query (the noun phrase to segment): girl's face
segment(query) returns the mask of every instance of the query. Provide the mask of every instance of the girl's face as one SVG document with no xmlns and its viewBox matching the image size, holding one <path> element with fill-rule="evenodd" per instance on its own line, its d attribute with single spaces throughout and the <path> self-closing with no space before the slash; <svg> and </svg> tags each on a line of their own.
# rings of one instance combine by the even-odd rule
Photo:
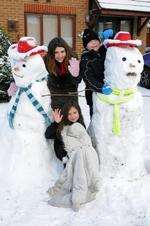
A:
<svg viewBox="0 0 150 226">
<path fill-rule="evenodd" d="M 98 51 L 98 50 L 100 47 L 101 43 L 97 40 L 91 40 L 87 45 L 87 49 L 92 50 Z"/>
<path fill-rule="evenodd" d="M 71 122 L 77 122 L 79 118 L 79 112 L 78 111 L 75 107 L 71 107 L 68 113 L 68 120 Z"/>
<path fill-rule="evenodd" d="M 64 47 L 56 47 L 55 52 L 55 60 L 61 63 L 63 62 L 66 56 L 66 51 Z"/>
</svg>

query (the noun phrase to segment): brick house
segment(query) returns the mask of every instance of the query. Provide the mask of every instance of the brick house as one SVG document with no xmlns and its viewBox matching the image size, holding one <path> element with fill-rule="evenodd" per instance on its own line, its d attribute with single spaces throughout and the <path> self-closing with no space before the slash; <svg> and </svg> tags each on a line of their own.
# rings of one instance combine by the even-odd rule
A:
<svg viewBox="0 0 150 226">
<path fill-rule="evenodd" d="M 0 0 L 0 26 L 3 27 L 8 34 L 12 42 L 16 42 L 23 35 L 34 36 L 40 44 L 48 44 L 51 39 L 56 36 L 62 36 L 69 44 L 72 47 L 80 54 L 83 47 L 80 35 L 85 27 L 85 18 L 89 19 L 95 30 L 101 30 L 107 27 L 112 27 L 115 31 L 122 30 L 130 31 L 133 36 L 143 40 L 143 52 L 150 44 L 150 26 L 147 28 L 148 21 L 150 17 L 150 0 L 125 0 L 127 1 L 119 0 L 50 0 Z"/>
<path fill-rule="evenodd" d="M 142 40 L 143 42 L 143 51 L 147 50 L 148 47 L 150 47 L 150 28 L 149 30 L 150 24 L 148 27 L 148 22 L 150 18 L 150 0 L 124 0 L 126 1 L 120 0 L 94 0 L 89 2 L 90 21 L 91 25 L 96 29 L 94 30 L 102 30 L 105 28 L 111 27 L 116 32 L 120 30 L 129 31 L 132 35 L 134 38 L 138 38 Z"/>
<path fill-rule="evenodd" d="M 40 44 L 48 44 L 50 40 L 54 37 L 59 36 L 63 37 L 69 44 L 72 47 L 79 53 L 81 53 L 82 47 L 82 41 L 80 35 L 85 27 L 85 17 L 88 12 L 88 0 L 0 0 L 0 26 L 8 33 L 10 38 L 12 42 L 16 42 L 21 36 L 29 35 L 27 36 L 33 36 L 37 39 Z"/>
</svg>

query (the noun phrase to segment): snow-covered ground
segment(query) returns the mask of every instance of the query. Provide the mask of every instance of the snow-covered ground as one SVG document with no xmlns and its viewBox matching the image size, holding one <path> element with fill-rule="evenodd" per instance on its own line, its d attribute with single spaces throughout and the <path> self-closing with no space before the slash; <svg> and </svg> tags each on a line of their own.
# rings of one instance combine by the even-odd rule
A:
<svg viewBox="0 0 150 226">
<path fill-rule="evenodd" d="M 75 212 L 71 209 L 59 208 L 50 206 L 47 204 L 48 196 L 46 192 L 46 188 L 44 188 L 44 194 L 42 187 L 46 185 L 41 185 L 41 192 L 34 190 L 30 193 L 25 193 L 20 196 L 17 194 L 15 194 L 11 198 L 10 194 L 11 192 L 9 187 L 7 187 L 6 179 L 7 173 L 6 162 L 10 163 L 9 162 L 9 157 L 11 153 L 12 147 L 12 143 L 11 136 L 14 130 L 10 130 L 7 123 L 7 110 L 8 104 L 0 104 L 0 170 L 0 222 L 0 226 L 132 226 L 131 222 L 128 222 L 128 219 L 124 219 L 124 222 L 120 222 L 120 207 L 116 208 L 116 213 L 112 213 L 114 216 L 112 221 L 111 213 L 103 214 L 103 209 L 99 209 L 100 195 L 98 193 L 97 199 L 87 204 L 81 208 L 79 212 Z M 144 112 L 146 135 L 145 139 L 146 139 L 145 157 L 147 170 L 150 172 L 150 122 L 149 118 L 150 112 L 150 91 L 143 88 L 139 87 L 143 95 L 144 101 Z M 85 101 L 85 97 L 80 97 L 80 104 L 84 117 L 86 125 L 90 124 L 89 123 L 89 111 Z M 145 221 L 143 219 L 139 219 L 137 223 L 132 225 L 141 226 L 150 226 L 150 219 Z M 85 95 L 82 91 L 79 95 Z M 81 90 L 84 88 L 81 84 Z"/>
</svg>

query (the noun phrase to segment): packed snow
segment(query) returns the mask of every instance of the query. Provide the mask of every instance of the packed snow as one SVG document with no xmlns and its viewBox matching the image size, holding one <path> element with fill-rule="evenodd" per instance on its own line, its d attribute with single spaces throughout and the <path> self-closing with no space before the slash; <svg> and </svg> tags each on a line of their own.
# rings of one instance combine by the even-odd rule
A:
<svg viewBox="0 0 150 226">
<path fill-rule="evenodd" d="M 49 206 L 47 202 L 49 198 L 46 192 L 50 184 L 54 183 L 62 169 L 60 162 L 55 159 L 51 164 L 52 175 L 50 175 L 51 181 L 44 181 L 39 187 L 35 186 L 39 179 L 38 175 L 43 168 L 39 169 L 35 174 L 32 186 L 29 188 L 25 187 L 24 192 L 14 192 L 8 183 L 7 178 L 11 177 L 8 171 L 12 156 L 17 159 L 18 152 L 22 151 L 12 145 L 14 141 L 12 139 L 14 131 L 9 128 L 7 117 L 8 104 L 0 104 L 0 122 L 1 126 L 0 139 L 1 144 L 0 155 L 0 178 L 1 182 L 0 191 L 0 225 L 3 226 L 70 226 L 116 226 L 150 226 L 150 217 L 145 219 L 145 215 L 136 222 L 129 222 L 130 217 L 132 214 L 132 205 L 129 211 L 129 217 L 122 222 L 121 217 L 123 214 L 123 206 L 113 206 L 113 212 L 107 212 L 107 209 L 101 209 L 101 195 L 102 197 L 101 190 L 97 196 L 97 199 L 83 206 L 79 212 L 75 212 L 71 209 L 60 208 Z M 142 93 L 144 100 L 144 115 L 146 134 L 145 141 L 146 139 L 146 145 L 144 154 L 147 171 L 150 173 L 150 124 L 149 116 L 150 110 L 150 90 L 139 87 L 139 89 Z M 80 97 L 80 103 L 86 124 L 88 126 L 90 120 L 87 106 L 84 97 Z M 32 150 L 34 154 L 30 155 L 30 153 L 24 155 L 24 162 L 28 162 L 28 157 L 32 158 L 33 163 L 36 156 L 36 150 Z M 22 182 L 24 185 L 28 184 L 28 178 L 22 178 Z M 108 206 L 113 204 L 113 196 L 112 200 L 108 200 Z M 80 84 L 80 90 L 84 90 L 84 85 Z M 83 96 L 85 92 L 81 92 L 80 95 Z M 141 209 L 139 200 L 139 211 Z M 32 135 L 28 134 L 29 138 Z M 37 151 L 39 148 L 37 145 Z"/>
</svg>

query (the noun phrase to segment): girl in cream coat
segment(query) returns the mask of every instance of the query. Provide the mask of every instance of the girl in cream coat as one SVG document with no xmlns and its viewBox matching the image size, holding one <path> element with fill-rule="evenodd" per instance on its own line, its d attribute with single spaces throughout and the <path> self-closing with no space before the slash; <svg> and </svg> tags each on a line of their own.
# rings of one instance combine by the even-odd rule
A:
<svg viewBox="0 0 150 226">
<path fill-rule="evenodd" d="M 49 204 L 54 206 L 63 207 L 72 207 L 75 211 L 79 210 L 81 204 L 88 202 L 94 199 L 99 189 L 99 167 L 97 154 L 92 145 L 91 140 L 85 129 L 81 113 L 79 106 L 76 103 L 72 102 L 66 106 L 62 117 L 60 110 L 56 109 L 53 113 L 54 120 L 59 124 L 58 130 L 61 134 L 67 154 L 63 159 L 66 164 L 66 166 L 59 178 L 56 182 L 54 186 L 49 189 L 49 193 L 51 197 Z"/>
</svg>

